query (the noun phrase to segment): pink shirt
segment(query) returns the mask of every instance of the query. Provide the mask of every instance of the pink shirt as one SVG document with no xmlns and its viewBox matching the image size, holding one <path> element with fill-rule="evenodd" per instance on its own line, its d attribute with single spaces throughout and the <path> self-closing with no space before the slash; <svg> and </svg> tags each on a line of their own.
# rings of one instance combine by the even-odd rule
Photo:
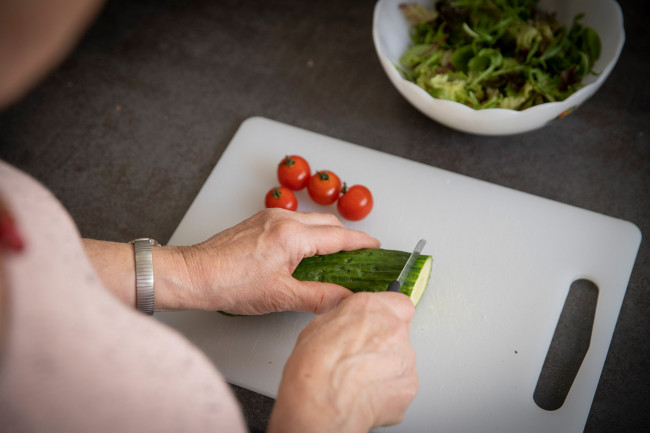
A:
<svg viewBox="0 0 650 433">
<path fill-rule="evenodd" d="M 0 161 L 0 196 L 11 211 L 26 244 L 24 252 L 4 254 L 0 266 L 4 266 L 4 308 L 0 310 L 0 333 L 0 431 L 23 432 L 197 432 L 202 431 L 235 433 L 247 431 L 241 412 L 229 387 L 208 359 L 181 335 L 157 321 L 123 305 L 103 286 L 84 253 L 78 231 L 70 217 L 53 195 L 31 178 Z"/>
</svg>

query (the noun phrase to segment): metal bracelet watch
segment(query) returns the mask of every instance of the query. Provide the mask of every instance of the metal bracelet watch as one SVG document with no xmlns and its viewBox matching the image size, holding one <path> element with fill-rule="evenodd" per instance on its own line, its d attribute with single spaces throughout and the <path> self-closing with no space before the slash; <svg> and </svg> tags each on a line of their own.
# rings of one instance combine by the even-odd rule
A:
<svg viewBox="0 0 650 433">
<path fill-rule="evenodd" d="M 153 271 L 152 246 L 161 246 L 156 240 L 149 238 L 138 238 L 129 242 L 134 245 L 135 266 L 136 276 L 136 306 L 138 310 L 148 315 L 152 315 L 154 311 L 154 282 Z"/>
</svg>

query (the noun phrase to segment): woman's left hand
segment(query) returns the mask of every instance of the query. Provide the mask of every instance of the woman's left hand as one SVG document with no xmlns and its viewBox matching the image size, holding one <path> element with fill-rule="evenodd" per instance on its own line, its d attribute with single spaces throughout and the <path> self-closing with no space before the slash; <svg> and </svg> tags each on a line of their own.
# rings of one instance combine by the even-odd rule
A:
<svg viewBox="0 0 650 433">
<path fill-rule="evenodd" d="M 176 263 L 185 270 L 178 275 L 178 285 L 173 294 L 171 305 L 160 305 L 161 309 L 190 309 L 219 310 L 234 314 L 258 314 L 288 310 L 321 313 L 331 309 L 352 292 L 338 285 L 327 283 L 298 281 L 292 277 L 292 273 L 303 258 L 318 254 L 328 254 L 344 250 L 379 247 L 379 241 L 365 233 L 347 228 L 332 214 L 295 212 L 278 209 L 266 209 L 241 223 L 214 236 L 202 243 L 189 247 L 180 247 L 182 261 Z M 156 293 L 157 310 L 160 297 Z"/>
</svg>

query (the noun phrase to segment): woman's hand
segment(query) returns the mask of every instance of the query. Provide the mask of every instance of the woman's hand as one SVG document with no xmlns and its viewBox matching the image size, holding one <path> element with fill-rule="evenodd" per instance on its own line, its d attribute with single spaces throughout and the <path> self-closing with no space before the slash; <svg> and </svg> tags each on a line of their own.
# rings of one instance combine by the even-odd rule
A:
<svg viewBox="0 0 650 433">
<path fill-rule="evenodd" d="M 269 432 L 338 432 L 365 432 L 375 427 L 399 423 L 418 390 L 418 382 L 415 364 L 415 353 L 409 340 L 409 327 L 415 309 L 408 297 L 397 293 L 384 292 L 380 293 L 357 293 L 344 300 L 337 308 L 315 318 L 301 333 L 292 354 L 286 363 L 276 402 L 269 423 Z"/>
<path fill-rule="evenodd" d="M 168 305 L 159 304 L 160 294 L 156 292 L 156 304 L 163 309 L 189 309 L 220 310 L 234 314 L 260 314 L 277 311 L 291 310 L 321 313 L 334 307 L 352 292 L 335 284 L 297 281 L 291 275 L 302 258 L 318 254 L 327 254 L 345 250 L 379 247 L 379 241 L 364 233 L 345 228 L 333 214 L 296 212 L 277 209 L 267 209 L 195 246 L 180 248 L 186 273 L 177 276 L 179 285 Z"/>
</svg>

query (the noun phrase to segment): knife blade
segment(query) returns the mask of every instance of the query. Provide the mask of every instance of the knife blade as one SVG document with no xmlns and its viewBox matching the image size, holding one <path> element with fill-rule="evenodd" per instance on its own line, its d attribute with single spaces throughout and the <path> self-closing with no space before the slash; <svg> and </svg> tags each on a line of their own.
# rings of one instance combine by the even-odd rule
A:
<svg viewBox="0 0 650 433">
<path fill-rule="evenodd" d="M 387 291 L 400 292 L 401 288 L 409 274 L 413 268 L 420 254 L 426 243 L 426 239 L 420 239 L 401 271 L 397 279 L 391 282 L 388 286 Z"/>
</svg>

